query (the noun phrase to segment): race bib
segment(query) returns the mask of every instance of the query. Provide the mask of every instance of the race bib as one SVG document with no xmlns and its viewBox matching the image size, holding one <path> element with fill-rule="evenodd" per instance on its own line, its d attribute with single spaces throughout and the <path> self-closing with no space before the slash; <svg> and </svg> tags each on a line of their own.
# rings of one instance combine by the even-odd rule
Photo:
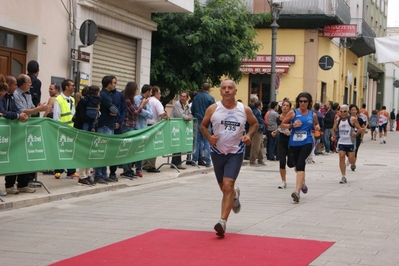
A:
<svg viewBox="0 0 399 266">
<path fill-rule="evenodd" d="M 295 132 L 295 133 L 293 137 L 293 141 L 304 141 L 307 137 L 307 132 L 305 131 L 299 131 Z"/>
</svg>

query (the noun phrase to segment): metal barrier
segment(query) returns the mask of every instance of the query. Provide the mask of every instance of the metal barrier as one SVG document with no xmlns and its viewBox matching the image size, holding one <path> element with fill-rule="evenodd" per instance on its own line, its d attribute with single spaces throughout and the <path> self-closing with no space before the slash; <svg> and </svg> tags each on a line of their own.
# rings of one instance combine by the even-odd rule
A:
<svg viewBox="0 0 399 266">
<path fill-rule="evenodd" d="M 43 182 L 37 180 L 37 172 L 36 172 L 33 180 L 29 181 L 28 186 L 32 188 L 39 188 L 43 187 L 48 193 L 48 194 L 52 194 L 51 193 L 47 187 Z M 5 202 L 4 200 L 0 195 L 0 202 Z M 17 175 L 19 174 L 14 174 Z"/>
<path fill-rule="evenodd" d="M 198 120 L 194 118 L 193 123 L 193 151 L 185 153 L 171 154 L 164 155 L 161 157 L 166 158 L 167 158 L 167 162 L 160 165 L 157 169 L 158 171 L 162 166 L 167 165 L 169 165 L 174 168 L 180 173 L 179 168 L 178 170 L 177 166 L 170 162 L 170 158 L 175 156 L 190 155 L 192 156 L 195 153 L 196 149 L 197 132 L 198 128 Z M 191 162 L 191 165 L 198 166 L 196 167 L 200 169 L 200 168 L 197 163 L 191 160 L 186 160 L 188 159 L 184 160 L 181 162 Z"/>
</svg>

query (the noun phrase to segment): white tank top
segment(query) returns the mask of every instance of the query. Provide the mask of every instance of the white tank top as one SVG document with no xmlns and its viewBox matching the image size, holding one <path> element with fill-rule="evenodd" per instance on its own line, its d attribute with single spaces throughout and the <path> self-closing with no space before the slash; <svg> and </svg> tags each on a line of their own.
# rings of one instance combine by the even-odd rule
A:
<svg viewBox="0 0 399 266">
<path fill-rule="evenodd" d="M 211 118 L 211 121 L 213 129 L 213 134 L 218 135 L 217 145 L 211 147 L 211 151 L 220 154 L 238 154 L 244 152 L 244 144 L 242 141 L 242 137 L 245 133 L 245 126 L 247 119 L 244 106 L 242 103 L 238 102 L 236 107 L 232 109 L 226 109 L 220 101 L 215 104 L 217 105 L 216 109 Z"/>
<path fill-rule="evenodd" d="M 338 128 L 339 132 L 339 137 L 338 144 L 350 145 L 354 145 L 356 143 L 352 133 L 354 132 L 354 128 L 350 125 L 349 120 L 350 118 L 348 117 L 345 121 L 341 120 L 340 119 Z"/>
</svg>

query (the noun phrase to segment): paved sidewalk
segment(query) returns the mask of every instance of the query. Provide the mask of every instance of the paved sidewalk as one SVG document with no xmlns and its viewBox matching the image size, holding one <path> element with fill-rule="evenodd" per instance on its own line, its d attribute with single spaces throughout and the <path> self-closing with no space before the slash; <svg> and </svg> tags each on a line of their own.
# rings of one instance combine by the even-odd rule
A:
<svg viewBox="0 0 399 266">
<path fill-rule="evenodd" d="M 0 202 L 0 212 L 6 210 L 17 208 L 26 207 L 49 202 L 98 193 L 115 190 L 163 181 L 185 176 L 198 174 L 208 172 L 213 172 L 213 168 L 207 168 L 203 166 L 198 166 L 184 165 L 187 169 L 178 171 L 170 166 L 166 157 L 157 157 L 157 167 L 161 166 L 160 173 L 148 173 L 144 169 L 143 174 L 143 178 L 134 178 L 132 181 L 119 175 L 124 171 L 120 168 L 117 169 L 117 176 L 119 181 L 115 183 L 109 183 L 108 185 L 98 184 L 94 186 L 83 186 L 78 184 L 78 179 L 66 179 L 66 173 L 63 173 L 60 179 L 55 179 L 53 175 L 47 175 L 40 172 L 37 179 L 38 181 L 43 182 L 50 192 L 49 194 L 44 187 L 35 188 L 37 192 L 31 193 L 20 193 L 16 195 L 11 194 L 1 197 L 5 202 Z M 2 188 L 4 192 L 4 177 L 0 176 Z M 185 155 L 181 158 L 184 159 Z"/>
<path fill-rule="evenodd" d="M 300 204 L 295 204 L 290 196 L 295 186 L 295 174 L 293 169 L 287 169 L 288 189 L 276 189 L 280 182 L 277 162 L 268 162 L 266 167 L 251 167 L 246 160 L 236 184 L 241 188 L 241 213 L 230 215 L 227 225 L 226 238 L 230 233 L 330 241 L 336 243 L 309 265 L 316 266 L 367 265 L 379 266 L 399 266 L 399 177 L 399 132 L 388 132 L 387 144 L 371 141 L 368 133 L 360 147 L 356 172 L 347 169 L 348 184 L 338 184 L 341 178 L 337 154 L 313 156 L 315 163 L 306 166 L 306 181 L 310 191 L 301 197 Z M 221 196 L 212 169 L 203 167 L 199 169 L 192 167 L 179 172 L 164 165 L 161 173 L 148 174 L 137 180 L 123 180 L 113 185 L 98 185 L 93 188 L 79 187 L 76 180 L 55 180 L 49 176 L 41 176 L 52 192 L 49 196 L 42 187 L 36 193 L 27 195 L 11 195 L 4 198 L 11 207 L 0 211 L 0 234 L 3 241 L 0 247 L 0 265 L 45 265 L 160 228 L 190 230 L 213 231 L 213 226 L 220 216 L 220 204 Z"/>
</svg>

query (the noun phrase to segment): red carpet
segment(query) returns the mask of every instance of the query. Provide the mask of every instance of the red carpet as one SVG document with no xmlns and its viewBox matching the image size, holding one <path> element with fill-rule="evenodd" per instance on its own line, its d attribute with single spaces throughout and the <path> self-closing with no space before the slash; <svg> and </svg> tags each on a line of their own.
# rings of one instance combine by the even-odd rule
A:
<svg viewBox="0 0 399 266">
<path fill-rule="evenodd" d="M 105 247 L 52 264 L 57 266 L 66 265 L 171 265 L 246 265 L 308 265 L 326 250 L 335 243 L 330 242 L 284 238 L 246 235 L 227 233 L 225 238 L 217 238 L 214 232 L 192 231 L 158 229 Z"/>
</svg>

